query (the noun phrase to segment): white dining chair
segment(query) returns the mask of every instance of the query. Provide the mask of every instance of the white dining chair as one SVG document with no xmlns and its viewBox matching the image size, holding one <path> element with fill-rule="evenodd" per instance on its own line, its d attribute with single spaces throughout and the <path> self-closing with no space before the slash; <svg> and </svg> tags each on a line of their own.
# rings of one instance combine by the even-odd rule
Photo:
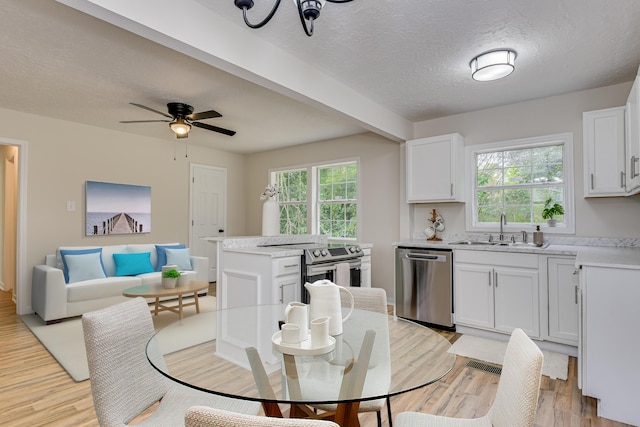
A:
<svg viewBox="0 0 640 427">
<path fill-rule="evenodd" d="M 246 415 L 204 406 L 194 406 L 188 408 L 184 416 L 184 421 L 185 427 L 340 427 L 335 423 L 327 420 L 323 420 L 292 418 L 279 418 L 259 416 Z"/>
<path fill-rule="evenodd" d="M 205 405 L 247 414 L 257 414 L 259 410 L 259 403 L 221 397 L 194 390 L 174 382 L 157 372 L 150 364 L 145 353 L 147 343 L 155 332 L 148 305 L 143 298 L 138 297 L 104 309 L 87 313 L 82 316 L 82 323 L 90 377 L 90 382 L 95 411 L 100 426 L 124 426 L 158 401 L 161 401 L 150 416 L 136 425 L 143 426 L 174 426 L 183 424 L 185 410 L 194 405 Z M 157 353 L 155 360 L 162 360 L 162 356 Z M 157 347 L 152 347 L 150 351 L 158 351 Z"/>
<path fill-rule="evenodd" d="M 535 343 L 520 329 L 515 329 L 512 333 L 506 351 L 500 381 L 495 399 L 487 414 L 483 417 L 471 419 L 453 418 L 413 412 L 405 412 L 398 414 L 395 421 L 396 427 L 529 427 L 533 426 L 537 407 L 541 378 L 541 373 L 543 362 L 543 354 Z"/>
<path fill-rule="evenodd" d="M 387 300 L 386 291 L 381 288 L 353 287 L 345 287 L 350 291 L 354 298 L 354 308 L 364 310 L 387 314 Z M 378 427 L 382 427 L 382 422 L 381 411 L 386 401 L 387 407 L 387 414 L 390 427 L 392 426 L 392 416 L 389 397 L 382 399 L 360 402 L 359 412 L 363 413 L 368 412 L 376 412 Z M 318 408 L 324 410 L 331 410 L 335 409 L 335 405 L 319 405 Z M 343 306 L 347 306 L 348 301 L 344 298 L 341 299 Z"/>
</svg>

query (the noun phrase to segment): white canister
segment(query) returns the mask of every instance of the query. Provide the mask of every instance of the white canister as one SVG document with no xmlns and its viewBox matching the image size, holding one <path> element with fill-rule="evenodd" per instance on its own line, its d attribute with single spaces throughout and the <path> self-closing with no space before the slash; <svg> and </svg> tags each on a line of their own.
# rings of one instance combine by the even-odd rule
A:
<svg viewBox="0 0 640 427">
<path fill-rule="evenodd" d="M 311 345 L 314 347 L 323 347 L 329 344 L 329 329 L 330 317 L 320 317 L 312 320 L 310 324 L 311 336 Z"/>
</svg>

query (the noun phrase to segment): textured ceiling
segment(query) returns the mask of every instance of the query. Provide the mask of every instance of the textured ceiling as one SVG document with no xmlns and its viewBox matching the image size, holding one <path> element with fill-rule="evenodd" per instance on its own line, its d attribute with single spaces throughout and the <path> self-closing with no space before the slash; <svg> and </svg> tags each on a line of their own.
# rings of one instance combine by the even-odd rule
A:
<svg viewBox="0 0 640 427">
<path fill-rule="evenodd" d="M 290 0 L 284 0 L 272 22 L 258 31 L 244 27 L 241 13 L 230 0 L 195 0 L 239 27 L 285 50 L 381 106 L 413 122 L 632 80 L 640 63 L 640 1 L 634 0 L 446 0 L 358 0 L 344 4 L 327 3 L 316 25 L 315 35 L 309 39 L 302 31 L 296 9 Z M 0 107 L 160 138 L 174 140 L 165 123 L 120 125 L 119 120 L 141 120 L 161 118 L 127 104 L 132 101 L 163 111 L 165 102 L 176 101 L 191 103 L 197 111 L 215 108 L 225 116 L 205 122 L 238 131 L 232 138 L 199 129 L 191 131 L 189 142 L 237 152 L 252 152 L 359 133 L 365 130 L 349 117 L 288 98 L 51 0 L 3 0 L 0 4 Z M 510 47 L 517 51 L 516 72 L 503 80 L 482 83 L 471 81 L 468 63 L 475 54 L 498 47 Z M 266 13 L 261 1 L 249 14 L 258 16 Z"/>
</svg>

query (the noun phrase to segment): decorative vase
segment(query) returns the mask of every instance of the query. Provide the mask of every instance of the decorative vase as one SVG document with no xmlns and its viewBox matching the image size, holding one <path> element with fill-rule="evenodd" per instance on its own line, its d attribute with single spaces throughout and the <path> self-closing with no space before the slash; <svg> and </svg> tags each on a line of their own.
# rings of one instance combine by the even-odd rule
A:
<svg viewBox="0 0 640 427">
<path fill-rule="evenodd" d="M 262 218 L 262 236 L 276 236 L 280 234 L 280 216 L 279 205 L 273 198 L 269 198 L 263 203 Z"/>
<path fill-rule="evenodd" d="M 548 219 L 547 222 L 548 226 L 551 227 L 555 227 L 557 223 L 557 220 L 555 219 Z"/>
<path fill-rule="evenodd" d="M 181 287 L 189 284 L 191 279 L 189 274 L 186 272 L 180 272 L 181 274 L 178 280 L 177 286 Z"/>
<path fill-rule="evenodd" d="M 162 287 L 168 289 L 170 289 L 175 288 L 178 280 L 178 278 L 169 278 L 163 277 L 162 280 Z"/>
</svg>

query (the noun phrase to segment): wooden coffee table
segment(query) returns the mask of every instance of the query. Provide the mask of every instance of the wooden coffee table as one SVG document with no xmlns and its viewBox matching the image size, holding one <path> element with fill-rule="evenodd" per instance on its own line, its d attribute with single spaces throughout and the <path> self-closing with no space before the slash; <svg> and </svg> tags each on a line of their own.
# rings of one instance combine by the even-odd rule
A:
<svg viewBox="0 0 640 427">
<path fill-rule="evenodd" d="M 210 283 L 203 281 L 193 280 L 184 286 L 177 286 L 174 288 L 163 288 L 161 284 L 146 284 L 128 288 L 123 291 L 123 296 L 133 298 L 138 297 L 151 298 L 155 298 L 155 305 L 152 311 L 155 316 L 160 312 L 165 311 L 170 311 L 176 313 L 182 321 L 183 317 L 183 308 L 190 306 L 195 305 L 196 309 L 196 313 L 200 313 L 199 308 L 198 292 L 207 289 Z M 160 297 L 170 297 L 173 296 L 178 296 L 178 305 L 168 305 L 168 301 L 160 301 Z M 194 298 L 194 302 L 183 303 L 183 295 L 193 294 Z"/>
</svg>

